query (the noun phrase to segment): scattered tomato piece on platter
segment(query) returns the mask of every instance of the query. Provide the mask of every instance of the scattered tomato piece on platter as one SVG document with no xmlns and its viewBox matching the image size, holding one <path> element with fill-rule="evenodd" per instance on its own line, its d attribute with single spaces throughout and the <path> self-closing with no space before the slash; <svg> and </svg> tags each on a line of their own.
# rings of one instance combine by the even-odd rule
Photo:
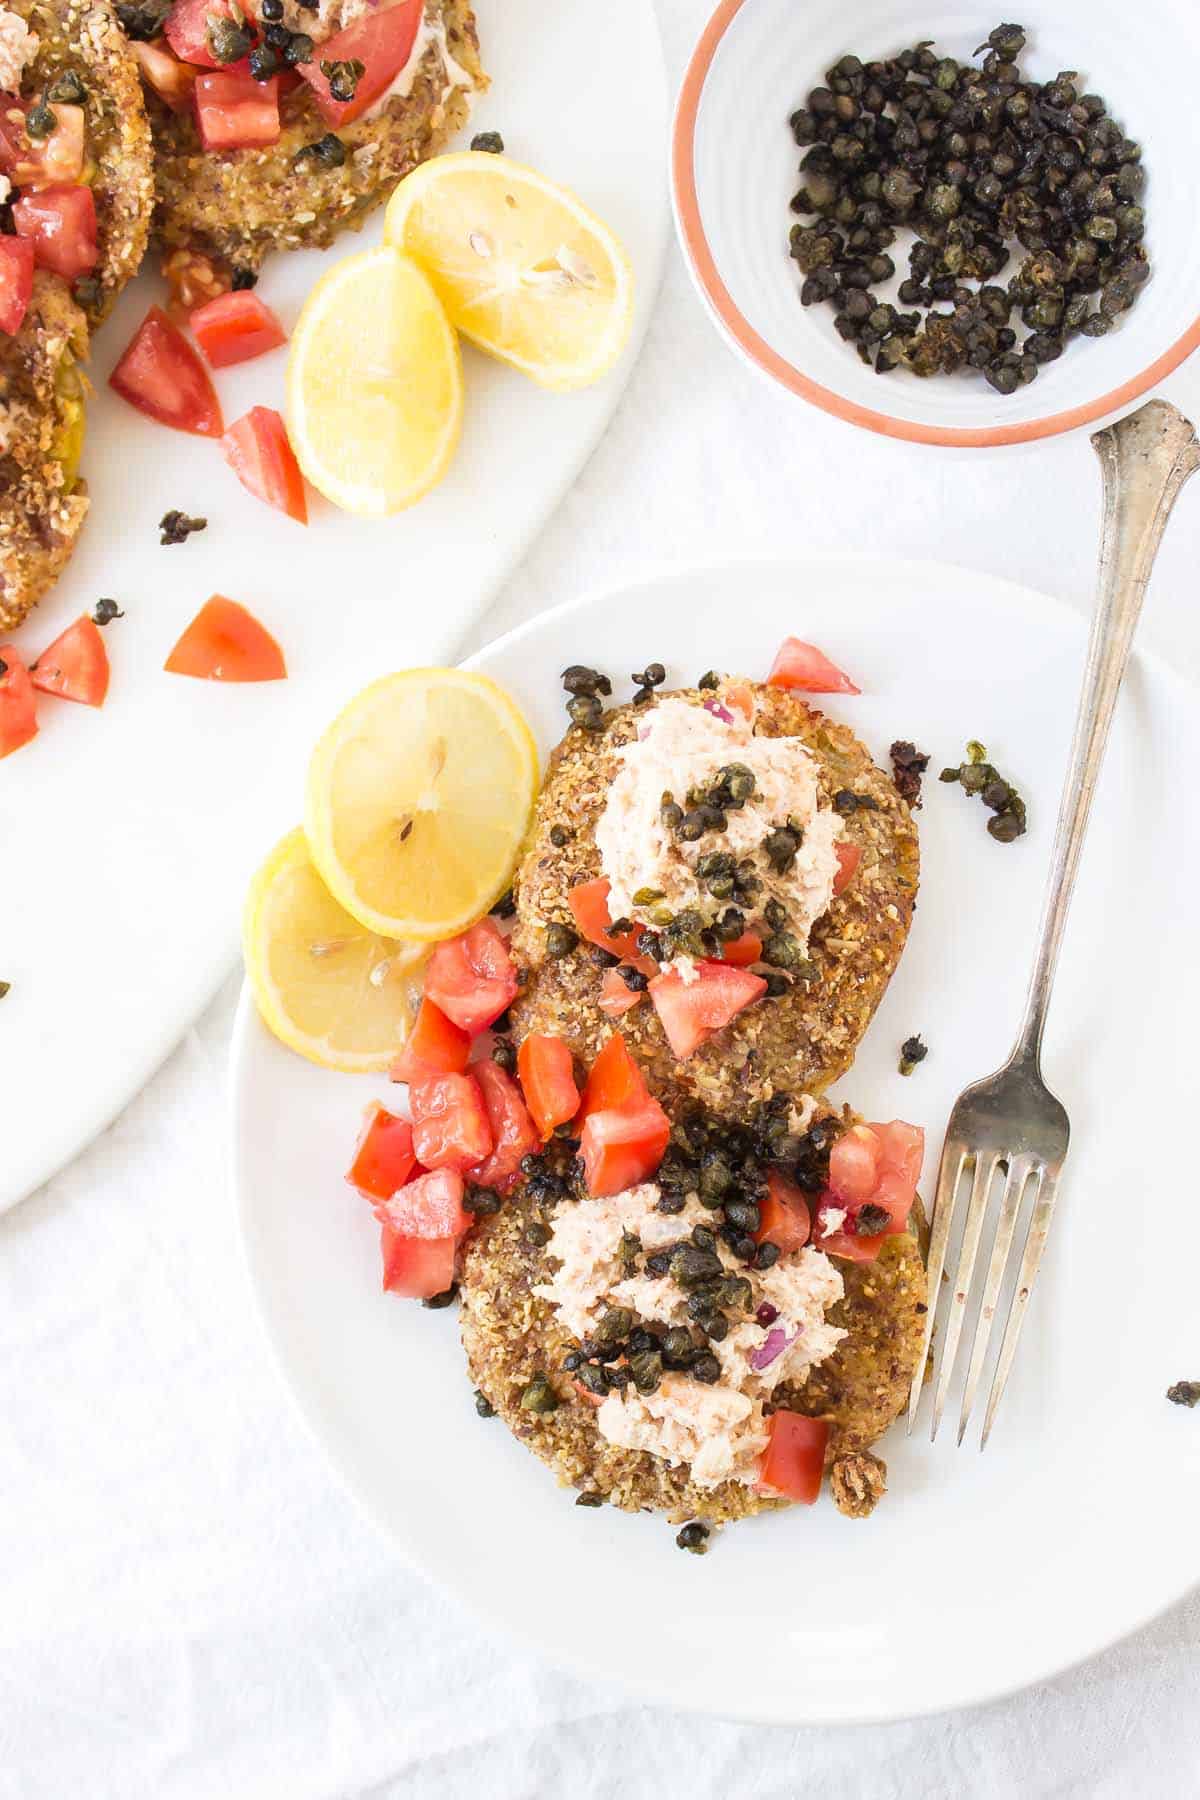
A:
<svg viewBox="0 0 1200 1800">
<path fill-rule="evenodd" d="M 0 717 L 0 758 L 6 757 L 32 739 L 38 732 L 35 694 L 29 674 L 17 651 L 10 645 L 0 645 Z"/>
<path fill-rule="evenodd" d="M 256 406 L 228 429 L 221 442 L 227 460 L 246 490 L 303 525 L 308 523 L 307 503 L 303 478 L 279 413 L 268 407 Z"/>
<path fill-rule="evenodd" d="M 780 647 L 767 679 L 769 685 L 815 693 L 840 693 L 858 695 L 862 690 L 818 648 L 795 637 L 787 637 Z"/>
<path fill-rule="evenodd" d="M 213 368 L 223 368 L 256 358 L 287 343 L 287 335 L 277 315 L 250 289 L 224 292 L 198 307 L 189 316 L 189 324 L 202 352 Z M 255 407 L 254 412 L 270 410 Z"/>
<path fill-rule="evenodd" d="M 34 688 L 94 707 L 102 706 L 107 695 L 110 677 L 110 664 L 101 632 L 93 619 L 85 614 L 71 625 L 41 653 L 30 669 L 30 678 Z"/>
<path fill-rule="evenodd" d="M 109 385 L 139 411 L 172 428 L 201 436 L 220 437 L 224 429 L 221 409 L 212 381 L 198 354 L 159 306 L 152 306 L 109 378 Z"/>
<path fill-rule="evenodd" d="M 246 608 L 225 596 L 215 595 L 206 603 L 176 643 L 164 666 L 168 672 L 195 678 L 237 683 L 264 682 L 286 678 L 287 671 L 283 653 L 275 639 Z"/>
<path fill-rule="evenodd" d="M 483 1096 L 494 1146 L 484 1161 L 469 1170 L 469 1178 L 475 1185 L 506 1192 L 515 1182 L 523 1157 L 541 1150 L 542 1142 L 516 1083 L 493 1060 L 485 1059 L 473 1067 Z"/>
<path fill-rule="evenodd" d="M 812 1505 L 820 1494 L 829 1427 L 827 1421 L 780 1409 L 768 1419 L 769 1440 L 760 1471 L 759 1485 L 800 1504 Z"/>
<path fill-rule="evenodd" d="M 352 1164 L 345 1179 L 365 1197 L 386 1202 L 408 1181 L 417 1165 L 411 1124 L 376 1103 L 368 1108 Z"/>
<path fill-rule="evenodd" d="M 457 1026 L 426 994 L 422 999 L 411 1031 L 403 1049 L 392 1065 L 390 1073 L 393 1080 L 411 1083 L 433 1075 L 465 1072 L 470 1058 L 471 1036 Z"/>
</svg>

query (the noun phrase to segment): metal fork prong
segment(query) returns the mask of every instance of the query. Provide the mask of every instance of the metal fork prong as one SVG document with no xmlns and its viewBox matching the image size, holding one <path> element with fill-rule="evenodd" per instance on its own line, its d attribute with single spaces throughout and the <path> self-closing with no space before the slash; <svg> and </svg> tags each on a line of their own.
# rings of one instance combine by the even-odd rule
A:
<svg viewBox="0 0 1200 1800">
<path fill-rule="evenodd" d="M 1032 1160 L 1028 1156 L 1008 1159 L 1008 1173 L 1003 1193 L 963 1395 L 958 1431 L 957 1443 L 961 1446 L 973 1407 L 979 1380 L 990 1344 L 997 1303 L 1008 1261 L 1012 1241 L 1024 1191 L 1034 1167 Z"/>
<path fill-rule="evenodd" d="M 922 1395 L 946 1255 L 956 1209 L 955 1204 L 966 1156 L 965 1148 L 948 1137 L 944 1144 L 935 1194 L 927 1269 L 926 1313 L 922 1346 L 916 1362 L 909 1398 L 907 1430 L 911 1434 Z"/>
<path fill-rule="evenodd" d="M 971 1196 L 965 1221 L 957 1271 L 951 1289 L 944 1325 L 944 1336 L 938 1366 L 930 1434 L 931 1442 L 936 1438 L 953 1374 L 961 1332 L 970 1293 L 980 1237 L 993 1175 L 999 1159 L 997 1153 L 976 1151 Z"/>
<path fill-rule="evenodd" d="M 999 1403 L 1005 1388 L 1026 1314 L 1031 1293 L 1045 1246 L 1058 1190 L 1058 1171 L 1043 1167 L 1034 1171 L 1039 1178 L 1039 1188 L 1035 1199 L 1016 1288 L 1012 1300 L 987 1406 L 980 1444 L 981 1451 L 987 1444 Z"/>
</svg>

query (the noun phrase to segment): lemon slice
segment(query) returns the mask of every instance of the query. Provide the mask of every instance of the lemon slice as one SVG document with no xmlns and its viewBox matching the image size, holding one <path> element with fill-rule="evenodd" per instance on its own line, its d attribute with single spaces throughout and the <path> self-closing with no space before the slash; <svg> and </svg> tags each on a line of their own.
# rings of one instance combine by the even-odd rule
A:
<svg viewBox="0 0 1200 1800">
<path fill-rule="evenodd" d="M 461 360 L 457 337 L 427 276 L 398 250 L 384 245 L 342 260 L 312 289 L 293 334 L 287 370 L 288 429 L 300 466 L 310 482 L 339 507 L 358 515 L 377 516 L 395 513 L 421 499 L 446 473 L 459 439 L 464 410 Z"/>
<path fill-rule="evenodd" d="M 397 943 L 363 928 L 330 896 L 311 859 L 303 831 L 297 828 L 276 846 L 253 878 L 244 912 L 243 943 L 247 974 L 263 1021 L 282 1042 L 322 1066 L 348 1072 L 385 1070 L 407 1038 L 420 996 L 424 951 L 421 945 Z"/>
<path fill-rule="evenodd" d="M 627 342 L 633 318 L 633 274 L 627 255 L 614 233 L 570 192 L 508 158 L 481 152 L 465 152 L 434 158 L 419 166 L 400 183 L 387 207 L 385 239 L 414 257 L 429 275 L 455 327 L 477 344 L 551 389 L 568 390 L 591 384 L 611 368 Z"/>
<path fill-rule="evenodd" d="M 429 941 L 450 937 L 474 923 L 509 885 L 538 787 L 537 749 L 523 716 L 506 692 L 486 676 L 454 669 L 415 669 L 386 676 L 360 693 L 333 723 L 314 750 L 306 785 L 305 827 L 313 859 L 333 895 L 364 927 L 389 937 Z"/>
</svg>

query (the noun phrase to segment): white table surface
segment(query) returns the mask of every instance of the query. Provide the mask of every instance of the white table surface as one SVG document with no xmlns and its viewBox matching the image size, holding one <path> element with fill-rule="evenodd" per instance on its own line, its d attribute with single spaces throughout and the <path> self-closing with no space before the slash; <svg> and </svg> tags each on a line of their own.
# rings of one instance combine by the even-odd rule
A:
<svg viewBox="0 0 1200 1800">
<path fill-rule="evenodd" d="M 122 1120 L 52 1184 L 0 1223 L 0 1800 L 162 1797 L 522 1796 L 856 1797 L 1193 1795 L 1200 1790 L 1200 1595 L 1143 1633 L 1048 1686 L 968 1714 L 885 1727 L 798 1731 L 744 1727 L 641 1708 L 618 1691 L 565 1676 L 493 1636 L 403 1564 L 358 1513 L 293 1415 L 249 1301 L 223 1169 L 225 1053 L 236 990 L 235 978 Z M 859 548 L 941 558 L 1048 589 L 1084 608 L 1090 602 L 1099 511 L 1098 466 L 1083 434 L 1027 449 L 949 453 L 890 443 L 836 422 L 752 377 L 718 342 L 674 253 L 647 346 L 610 433 L 561 511 L 464 651 L 565 597 L 708 551 Z M 1200 481 L 1183 494 L 1160 556 L 1143 637 L 1200 680 L 1195 568 L 1200 554 Z M 669 66 L 676 79 L 707 11 L 707 0 L 659 0 Z M 1200 360 L 1160 390 L 1200 420 Z M 1114 1462 L 1136 1528 L 1139 1471 L 1124 1448 Z M 700 646 L 657 643 L 648 620 L 646 653 L 691 665 Z"/>
</svg>

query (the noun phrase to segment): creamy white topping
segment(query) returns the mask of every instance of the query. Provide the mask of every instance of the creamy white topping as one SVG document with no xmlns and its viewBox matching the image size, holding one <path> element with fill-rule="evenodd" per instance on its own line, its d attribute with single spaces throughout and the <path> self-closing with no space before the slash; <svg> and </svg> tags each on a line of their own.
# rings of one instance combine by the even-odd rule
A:
<svg viewBox="0 0 1200 1800">
<path fill-rule="evenodd" d="M 30 31 L 25 21 L 5 8 L 0 7 L 0 90 L 14 97 L 19 96 L 25 68 L 38 53 L 39 37 Z"/>
<path fill-rule="evenodd" d="M 811 1247 L 781 1256 L 769 1271 L 748 1270 L 717 1240 L 724 1267 L 751 1282 L 750 1306 L 734 1318 L 725 1340 L 710 1345 L 722 1368 L 719 1381 L 708 1384 L 668 1371 L 655 1394 L 641 1395 L 631 1386 L 608 1395 L 596 1414 L 599 1431 L 610 1443 L 650 1452 L 674 1465 L 688 1464 L 698 1485 L 713 1485 L 730 1478 L 753 1484 L 767 1437 L 763 1405 L 780 1381 L 802 1382 L 811 1368 L 828 1357 L 847 1333 L 827 1323 L 826 1312 L 844 1296 L 842 1276 L 826 1254 Z M 609 1198 L 561 1202 L 555 1210 L 546 1254 L 559 1264 L 551 1280 L 533 1291 L 553 1305 L 562 1323 L 575 1338 L 588 1336 L 610 1305 L 629 1308 L 644 1324 L 688 1325 L 687 1294 L 669 1275 L 655 1278 L 641 1271 L 645 1256 L 689 1236 L 695 1224 L 712 1225 L 712 1215 L 691 1195 L 680 1214 L 658 1212 L 659 1187 L 648 1182 Z M 637 1272 L 630 1273 L 621 1249 L 625 1238 L 638 1239 Z M 764 1326 L 755 1315 L 765 1301 L 778 1315 Z"/>
<path fill-rule="evenodd" d="M 603 871 L 610 883 L 609 914 L 653 924 L 656 907 L 672 913 L 698 905 L 709 917 L 718 906 L 698 881 L 694 869 L 701 857 L 717 851 L 752 860 L 762 885 L 754 908 L 742 908 L 749 920 L 759 918 L 768 900 L 780 900 L 788 914 L 790 930 L 805 944 L 813 924 L 828 907 L 839 867 L 835 847 L 842 834 L 842 820 L 830 808 L 819 806 L 816 763 L 799 738 L 755 736 L 752 723 L 739 711 L 723 708 L 724 717 L 679 698 L 666 698 L 647 712 L 636 738 L 618 751 L 618 769 L 595 833 Z M 695 842 L 683 842 L 667 828 L 662 817 L 663 795 L 668 792 L 686 810 L 689 790 L 710 788 L 723 766 L 740 763 L 754 775 L 755 791 L 740 809 L 729 808 L 725 832 L 710 831 Z M 791 867 L 783 875 L 774 872 L 761 848 L 764 838 L 791 818 L 802 827 L 802 841 Z M 644 890 L 662 898 L 637 904 L 633 896 Z"/>
</svg>

